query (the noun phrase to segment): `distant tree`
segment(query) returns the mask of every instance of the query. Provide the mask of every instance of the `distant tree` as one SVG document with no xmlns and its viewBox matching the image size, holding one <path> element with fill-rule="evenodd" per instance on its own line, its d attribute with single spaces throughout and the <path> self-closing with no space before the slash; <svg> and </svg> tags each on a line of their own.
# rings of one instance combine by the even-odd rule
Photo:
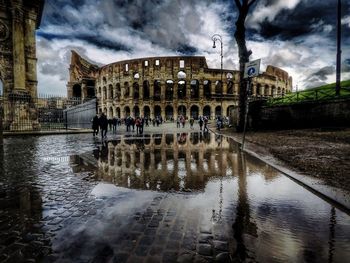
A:
<svg viewBox="0 0 350 263">
<path fill-rule="evenodd" d="M 240 69 L 240 81 L 239 104 L 239 112 L 237 129 L 238 133 L 243 131 L 244 123 L 245 119 L 244 118 L 246 109 L 245 108 L 247 97 L 247 82 L 243 79 L 244 71 L 244 67 L 245 63 L 249 62 L 249 58 L 252 53 L 252 50 L 247 50 L 245 36 L 246 29 L 245 26 L 245 21 L 248 14 L 249 10 L 254 3 L 259 0 L 235 0 L 235 3 L 239 12 L 238 17 L 236 23 L 236 30 L 234 36 L 238 46 L 239 59 Z"/>
</svg>

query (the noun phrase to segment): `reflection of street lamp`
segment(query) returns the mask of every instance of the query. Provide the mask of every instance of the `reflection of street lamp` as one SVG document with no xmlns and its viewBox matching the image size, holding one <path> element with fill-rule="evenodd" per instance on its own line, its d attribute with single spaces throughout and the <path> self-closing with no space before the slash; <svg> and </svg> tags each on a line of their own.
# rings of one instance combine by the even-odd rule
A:
<svg viewBox="0 0 350 263">
<path fill-rule="evenodd" d="M 223 108 L 222 104 L 223 98 L 223 47 L 222 36 L 218 34 L 214 34 L 211 38 L 213 41 L 213 48 L 216 48 L 216 43 L 214 42 L 218 41 L 220 42 L 221 52 L 220 51 L 221 63 L 221 112 L 220 114 L 222 118 L 223 114 Z"/>
</svg>

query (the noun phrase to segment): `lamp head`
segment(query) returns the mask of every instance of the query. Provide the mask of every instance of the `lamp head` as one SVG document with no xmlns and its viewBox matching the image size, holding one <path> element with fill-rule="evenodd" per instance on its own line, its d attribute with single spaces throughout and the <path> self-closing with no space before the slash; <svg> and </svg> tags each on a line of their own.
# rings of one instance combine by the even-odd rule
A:
<svg viewBox="0 0 350 263">
<path fill-rule="evenodd" d="M 215 39 L 213 42 L 213 48 L 216 48 Z"/>
</svg>

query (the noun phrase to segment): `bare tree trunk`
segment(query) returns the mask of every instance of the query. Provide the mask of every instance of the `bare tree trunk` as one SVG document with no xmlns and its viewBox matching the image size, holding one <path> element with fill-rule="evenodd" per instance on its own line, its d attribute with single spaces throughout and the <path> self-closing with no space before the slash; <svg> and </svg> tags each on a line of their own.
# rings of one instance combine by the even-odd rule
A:
<svg viewBox="0 0 350 263">
<path fill-rule="evenodd" d="M 238 132 L 242 132 L 244 127 L 245 117 L 244 119 L 246 108 L 245 108 L 247 97 L 247 81 L 243 79 L 245 63 L 249 62 L 249 58 L 252 53 L 250 50 L 248 51 L 246 46 L 245 33 L 246 30 L 245 25 L 245 21 L 248 13 L 251 6 L 257 0 L 250 0 L 252 1 L 246 0 L 235 0 L 236 5 L 239 11 L 239 15 L 236 22 L 236 30 L 234 36 L 238 46 L 240 68 L 240 79 L 239 102 L 239 109 L 238 107 L 239 112 L 237 130 Z"/>
</svg>

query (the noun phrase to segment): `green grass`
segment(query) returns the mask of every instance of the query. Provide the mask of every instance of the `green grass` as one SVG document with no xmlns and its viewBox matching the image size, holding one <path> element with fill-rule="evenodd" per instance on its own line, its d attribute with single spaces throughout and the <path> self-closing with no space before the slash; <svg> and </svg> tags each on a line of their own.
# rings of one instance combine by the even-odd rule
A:
<svg viewBox="0 0 350 263">
<path fill-rule="evenodd" d="M 312 88 L 302 91 L 289 93 L 284 95 L 283 97 L 272 98 L 268 100 L 267 104 L 268 106 L 281 105 L 285 105 L 309 101 L 317 101 L 332 100 L 340 98 L 350 98 L 350 80 L 346 80 L 341 82 L 340 96 L 335 96 L 335 83 L 325 85 L 318 87 Z"/>
</svg>

